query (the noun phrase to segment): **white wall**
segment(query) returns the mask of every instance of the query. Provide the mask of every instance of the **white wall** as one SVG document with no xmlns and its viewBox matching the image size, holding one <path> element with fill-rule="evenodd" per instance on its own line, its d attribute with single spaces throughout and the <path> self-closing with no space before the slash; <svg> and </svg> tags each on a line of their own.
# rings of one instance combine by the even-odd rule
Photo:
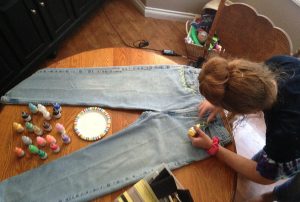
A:
<svg viewBox="0 0 300 202">
<path fill-rule="evenodd" d="M 145 17 L 150 17 L 160 19 L 164 19 L 178 21 L 185 21 L 189 19 L 193 19 L 195 15 L 201 13 L 201 11 L 203 7 L 209 0 L 158 0 L 130 0 L 134 3 L 138 10 L 143 13 Z"/>
<path fill-rule="evenodd" d="M 169 10 L 184 12 L 192 13 L 197 14 L 195 13 L 200 13 L 202 8 L 209 0 L 146 0 L 146 6 L 155 8 L 159 8 Z"/>
</svg>

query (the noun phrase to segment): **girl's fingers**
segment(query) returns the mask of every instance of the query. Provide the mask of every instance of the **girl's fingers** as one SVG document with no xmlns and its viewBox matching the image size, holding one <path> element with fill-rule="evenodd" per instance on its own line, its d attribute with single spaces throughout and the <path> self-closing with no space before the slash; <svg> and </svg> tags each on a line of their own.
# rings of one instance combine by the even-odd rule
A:
<svg viewBox="0 0 300 202">
<path fill-rule="evenodd" d="M 194 126 L 194 129 L 198 135 L 198 137 L 202 137 L 206 134 L 198 127 Z"/>
<path fill-rule="evenodd" d="M 212 121 L 215 119 L 216 115 L 218 112 L 219 111 L 215 110 L 214 111 L 210 113 L 207 119 L 207 122 L 211 122 Z"/>
<path fill-rule="evenodd" d="M 205 114 L 209 109 L 208 109 L 206 104 L 204 103 L 206 102 L 202 103 L 201 103 L 198 108 L 199 112 L 198 111 L 199 117 L 203 117 Z"/>
<path fill-rule="evenodd" d="M 203 117 L 204 113 L 205 115 L 205 110 L 201 109 L 199 109 L 199 114 L 198 112 L 199 116 L 199 117 Z"/>
<path fill-rule="evenodd" d="M 203 105 L 202 103 L 199 107 L 199 112 L 198 113 L 201 118 L 205 113 L 205 111 L 206 111 L 204 106 Z"/>
</svg>

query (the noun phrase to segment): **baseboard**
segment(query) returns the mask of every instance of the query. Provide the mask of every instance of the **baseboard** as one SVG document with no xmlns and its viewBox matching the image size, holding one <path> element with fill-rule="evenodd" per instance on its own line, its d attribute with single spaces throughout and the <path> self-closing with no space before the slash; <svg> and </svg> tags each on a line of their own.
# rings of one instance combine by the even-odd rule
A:
<svg viewBox="0 0 300 202">
<path fill-rule="evenodd" d="M 131 0 L 137 9 L 146 17 L 150 17 L 158 19 L 172 20 L 175 21 L 186 21 L 190 19 L 193 19 L 196 14 L 184 12 L 169 10 L 156 8 L 150 7 L 145 6 L 143 2 L 140 0 Z"/>
<path fill-rule="evenodd" d="M 300 0 L 292 0 L 294 3 L 300 7 Z"/>
<path fill-rule="evenodd" d="M 145 16 L 145 7 L 144 3 L 140 0 L 131 0 L 135 7 Z"/>
</svg>

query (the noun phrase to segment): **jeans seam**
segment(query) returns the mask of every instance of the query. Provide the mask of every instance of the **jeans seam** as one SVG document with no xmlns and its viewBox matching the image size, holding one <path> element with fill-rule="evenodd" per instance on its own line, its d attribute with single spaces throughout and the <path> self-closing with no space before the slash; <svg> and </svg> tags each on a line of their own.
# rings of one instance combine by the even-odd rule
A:
<svg viewBox="0 0 300 202">
<path fill-rule="evenodd" d="M 195 89 L 192 88 L 188 85 L 186 80 L 184 68 L 180 68 L 179 71 L 180 80 L 183 87 L 187 92 L 191 92 L 191 93 L 195 94 L 197 93 Z"/>
</svg>

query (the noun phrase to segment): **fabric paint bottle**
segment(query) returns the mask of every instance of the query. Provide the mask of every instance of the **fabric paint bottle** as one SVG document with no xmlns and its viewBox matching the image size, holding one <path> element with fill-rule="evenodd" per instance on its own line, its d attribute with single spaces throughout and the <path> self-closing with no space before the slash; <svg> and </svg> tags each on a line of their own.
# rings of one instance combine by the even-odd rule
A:
<svg viewBox="0 0 300 202">
<path fill-rule="evenodd" d="M 24 112 L 22 112 L 22 117 L 25 122 L 27 122 L 31 121 L 31 117 L 28 113 Z"/>
</svg>

